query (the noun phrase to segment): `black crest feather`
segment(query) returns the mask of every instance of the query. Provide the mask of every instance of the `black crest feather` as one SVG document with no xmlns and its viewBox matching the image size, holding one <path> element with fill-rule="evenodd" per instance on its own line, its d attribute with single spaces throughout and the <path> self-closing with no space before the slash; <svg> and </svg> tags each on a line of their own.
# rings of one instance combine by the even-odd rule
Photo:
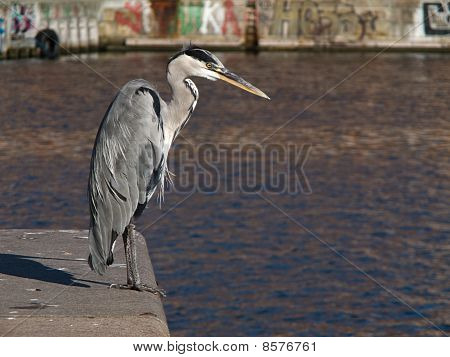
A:
<svg viewBox="0 0 450 357">
<path fill-rule="evenodd" d="M 176 54 L 169 59 L 169 63 L 177 58 L 182 55 L 185 54 L 193 58 L 207 63 L 210 62 L 219 65 L 221 64 L 217 57 L 215 56 L 210 52 L 197 46 L 196 46 L 191 43 L 184 45 L 181 51 Z"/>
</svg>

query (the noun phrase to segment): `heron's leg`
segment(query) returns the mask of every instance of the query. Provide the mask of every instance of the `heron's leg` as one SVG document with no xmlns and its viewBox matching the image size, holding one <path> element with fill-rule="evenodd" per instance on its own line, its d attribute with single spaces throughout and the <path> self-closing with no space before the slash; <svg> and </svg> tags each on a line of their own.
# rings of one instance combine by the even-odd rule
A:
<svg viewBox="0 0 450 357">
<path fill-rule="evenodd" d="M 133 244 L 134 229 L 135 227 L 131 222 L 126 228 L 123 236 L 124 242 L 125 254 L 127 269 L 127 286 L 131 286 L 135 285 L 136 279 L 134 272 L 137 272 L 136 267 L 135 258 L 133 267 L 133 247 L 134 249 L 134 256 L 136 255 L 136 251 L 135 244 Z"/>
<path fill-rule="evenodd" d="M 143 283 L 142 285 L 138 270 L 137 261 L 137 249 L 135 229 L 135 224 L 130 223 L 127 227 L 123 235 L 125 251 L 125 255 L 127 267 L 127 285 L 112 284 L 110 287 L 112 288 L 129 289 L 140 291 L 145 291 L 160 295 L 164 297 L 167 295 L 163 289 L 151 287 Z"/>
<path fill-rule="evenodd" d="M 134 231 L 135 226 L 130 224 L 129 227 L 132 226 L 131 230 L 127 231 L 129 232 L 130 248 L 129 247 L 130 253 L 130 259 L 131 263 L 130 263 L 133 281 L 131 289 L 150 292 L 154 294 L 158 294 L 163 297 L 167 296 L 164 290 L 159 288 L 149 286 L 141 283 L 141 281 L 138 270 L 137 261 L 137 253 L 136 249 L 137 245 L 136 236 L 135 229 Z"/>
<path fill-rule="evenodd" d="M 130 223 L 127 227 L 128 240 L 127 241 L 128 245 L 128 249 L 126 259 L 127 261 L 128 279 L 132 279 L 130 284 L 130 280 L 128 280 L 128 284 L 134 287 L 141 285 L 141 282 L 138 270 L 137 262 L 136 239 L 135 230 L 135 226 Z"/>
<path fill-rule="evenodd" d="M 117 284 L 113 284 L 109 287 L 114 288 L 128 289 L 131 288 L 134 284 L 135 279 L 134 279 L 132 263 L 132 242 L 131 238 L 134 226 L 131 222 L 126 228 L 122 236 L 124 245 L 126 265 L 127 267 L 127 285 Z"/>
</svg>

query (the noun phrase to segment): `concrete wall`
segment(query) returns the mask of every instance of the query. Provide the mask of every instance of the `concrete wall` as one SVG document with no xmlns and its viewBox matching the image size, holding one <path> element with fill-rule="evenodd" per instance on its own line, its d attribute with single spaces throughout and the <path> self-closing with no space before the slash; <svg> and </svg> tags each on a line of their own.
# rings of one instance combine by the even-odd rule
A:
<svg viewBox="0 0 450 357">
<path fill-rule="evenodd" d="M 48 27 L 56 31 L 63 46 L 71 50 L 111 44 L 123 44 L 127 38 L 142 37 L 156 39 L 178 38 L 195 40 L 200 38 L 212 41 L 222 41 L 234 43 L 242 41 L 245 31 L 246 0 L 86 0 L 82 1 L 74 0 L 25 0 L 23 1 L 7 1 L 5 5 L 0 4 L 0 52 L 7 47 L 16 47 L 33 46 L 33 39 L 38 31 Z"/>
<path fill-rule="evenodd" d="M 97 0 L 75 1 L 56 1 L 48 0 L 46 1 L 30 1 L 16 2 L 10 1 L 0 5 L 0 43 L 0 53 L 5 52 L 7 48 L 34 47 L 34 39 L 39 30 L 50 28 L 57 32 L 61 45 L 67 49 L 74 50 L 98 46 L 99 33 L 98 32 L 98 13 L 101 2 Z"/>
<path fill-rule="evenodd" d="M 68 48 L 73 49 L 79 48 L 81 49 L 91 47 L 95 48 L 98 44 L 98 22 L 97 17 L 99 2 L 80 1 L 78 2 L 66 3 L 62 2 L 54 3 L 48 3 L 44 2 L 36 6 L 36 29 L 49 28 L 54 29 L 58 34 L 61 43 Z"/>
<path fill-rule="evenodd" d="M 450 47 L 450 1 L 406 0 L 255 0 L 257 7 L 257 22 L 260 45 L 305 47 L 318 46 L 341 46 L 376 47 L 389 45 L 396 40 L 395 46 L 406 47 Z M 130 37 L 141 37 L 157 39 L 168 39 L 179 38 L 206 43 L 210 42 L 235 43 L 243 42 L 248 19 L 247 0 L 148 0 L 122 1 L 108 1 L 118 9 L 114 15 L 103 7 L 101 22 L 109 21 L 108 26 L 101 25 L 102 35 L 121 33 Z M 128 12 L 128 14 L 118 18 L 117 11 Z M 129 26 L 129 30 L 118 31 L 124 26 Z M 133 28 L 133 18 L 136 23 Z"/>
<path fill-rule="evenodd" d="M 126 39 L 133 39 L 156 40 L 160 43 L 169 42 L 175 39 L 204 43 L 242 44 L 249 18 L 247 6 L 247 0 L 63 0 L 27 0 L 19 2 L 6 0 L 6 5 L 0 3 L 0 55 L 8 47 L 34 46 L 33 39 L 38 30 L 49 27 L 57 31 L 63 46 L 71 50 L 95 47 L 99 44 L 124 44 Z M 282 47 L 344 46 L 351 47 L 383 47 L 394 43 L 394 47 L 423 47 L 450 48 L 450 0 L 273 0 L 253 0 L 257 6 L 257 32 L 261 46 Z"/>
<path fill-rule="evenodd" d="M 336 45 L 361 46 L 378 46 L 398 41 L 397 46 L 443 46 L 448 47 L 450 43 L 450 1 L 388 0 L 258 0 L 259 9 L 259 31 L 261 43 L 275 45 L 291 43 L 301 46 Z"/>
<path fill-rule="evenodd" d="M 103 1 L 98 12 L 99 28 L 100 42 L 105 44 L 118 43 L 123 43 L 125 38 L 141 36 L 148 36 L 155 33 L 155 19 L 152 12 L 149 1 L 143 0 L 111 0 L 107 1 Z"/>
<path fill-rule="evenodd" d="M 146 37 L 160 39 L 168 38 L 205 39 L 227 41 L 240 41 L 243 37 L 245 30 L 245 0 L 146 0 L 124 1 L 105 1 L 100 13 L 101 29 L 101 34 L 104 38 L 131 37 Z"/>
</svg>

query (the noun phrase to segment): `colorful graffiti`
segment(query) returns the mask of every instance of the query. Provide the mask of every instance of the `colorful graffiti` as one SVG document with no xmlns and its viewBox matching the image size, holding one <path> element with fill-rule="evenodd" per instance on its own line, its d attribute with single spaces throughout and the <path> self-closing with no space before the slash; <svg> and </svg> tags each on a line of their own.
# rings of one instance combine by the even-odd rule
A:
<svg viewBox="0 0 450 357">
<path fill-rule="evenodd" d="M 137 33 L 141 33 L 143 28 L 142 17 L 142 9 L 143 7 L 141 2 L 127 1 L 124 5 L 123 9 L 117 10 L 115 13 L 115 20 L 118 24 L 129 27 L 133 32 Z"/>
<path fill-rule="evenodd" d="M 100 31 L 103 36 L 107 38 L 120 38 L 151 34 L 155 32 L 155 29 L 151 26 L 155 23 L 154 19 L 154 15 L 151 7 L 149 1 L 145 0 L 128 0 L 124 1 L 105 1 L 100 10 Z"/>
<path fill-rule="evenodd" d="M 19 38 L 25 36 L 23 35 L 33 28 L 33 24 L 35 16 L 34 9 L 33 5 L 27 5 L 13 4 L 11 8 L 12 18 L 12 34 L 14 38 Z"/>
<path fill-rule="evenodd" d="M 446 3 L 443 1 L 440 3 L 423 3 L 424 23 L 425 35 L 450 35 L 450 2 Z"/>
<path fill-rule="evenodd" d="M 0 53 L 2 53 L 3 49 L 3 44 L 5 36 L 5 21 L 4 17 L 0 16 Z"/>
<path fill-rule="evenodd" d="M 239 36 L 241 35 L 241 31 L 239 27 L 239 25 L 234 9 L 234 2 L 231 0 L 225 0 L 223 1 L 223 5 L 225 8 L 225 13 L 224 20 L 222 26 L 222 34 L 225 35 L 228 33 L 228 29 L 227 31 L 229 25 L 233 28 L 232 32 L 235 36 Z"/>
<path fill-rule="evenodd" d="M 244 41 L 248 44 L 252 37 L 272 45 L 282 40 L 284 44 L 308 46 L 314 45 L 355 43 L 366 42 L 370 45 L 385 40 L 404 37 L 406 41 L 424 41 L 430 36 L 450 36 L 450 0 L 425 0 L 419 4 L 416 0 L 405 0 L 404 4 L 398 4 L 392 0 L 374 0 L 373 4 L 365 0 L 94 0 L 35 1 L 31 0 L 26 2 L 16 1 L 6 16 L 6 8 L 0 6 L 0 50 L 5 50 L 5 42 L 9 46 L 17 40 L 34 38 L 38 29 L 51 28 L 57 33 L 61 43 L 72 49 L 90 47 L 106 44 L 123 44 L 125 39 L 135 37 L 150 37 L 161 39 L 180 37 L 195 41 Z M 418 31 L 410 31 L 414 26 Z"/>
<path fill-rule="evenodd" d="M 370 10 L 357 12 L 353 4 L 345 3 L 339 0 L 320 2 L 309 0 L 304 1 L 275 1 L 273 19 L 271 26 L 270 34 L 284 38 L 299 38 L 312 39 L 316 41 L 328 41 L 333 42 L 346 41 L 351 42 L 356 41 L 360 41 L 367 36 L 382 36 L 384 32 L 379 23 L 381 18 L 384 22 L 384 13 Z"/>
<path fill-rule="evenodd" d="M 244 24 L 243 14 L 245 9 L 245 0 L 181 0 L 177 1 L 171 0 L 134 0 L 136 1 L 117 2 L 113 16 L 110 15 L 111 6 L 104 6 L 102 13 L 102 23 L 109 22 L 103 26 L 107 33 L 111 32 L 122 33 L 126 36 L 147 34 L 152 37 L 183 36 L 211 35 L 233 37 L 239 37 L 243 34 Z M 132 31 L 125 31 L 119 28 L 114 30 L 114 25 L 127 28 Z M 148 23 L 147 28 L 142 24 Z"/>
<path fill-rule="evenodd" d="M 178 31 L 181 35 L 185 35 L 198 34 L 202 25 L 202 12 L 206 14 L 208 4 L 203 7 L 203 3 L 200 1 L 183 1 L 179 4 L 177 13 L 178 17 Z M 204 2 L 208 3 L 208 1 Z"/>
<path fill-rule="evenodd" d="M 221 2 L 213 2 L 209 0 L 206 0 L 204 4 L 200 33 L 204 35 L 209 34 L 213 34 L 217 35 L 221 34 L 221 28 L 220 24 L 223 24 L 224 18 L 224 9 Z"/>
<path fill-rule="evenodd" d="M 178 17 L 178 31 L 181 36 L 196 35 L 222 35 L 227 36 L 240 37 L 242 33 L 242 21 L 239 21 L 237 14 L 244 13 L 238 10 L 240 6 L 244 11 L 244 5 L 241 0 L 237 6 L 233 0 L 206 0 L 202 1 L 198 0 L 180 0 L 177 13 Z"/>
<path fill-rule="evenodd" d="M 152 11 L 154 14 L 155 21 L 154 26 L 156 30 L 150 34 L 156 37 L 163 37 L 175 35 L 177 31 L 177 2 L 172 0 L 152 0 L 151 5 Z"/>
</svg>

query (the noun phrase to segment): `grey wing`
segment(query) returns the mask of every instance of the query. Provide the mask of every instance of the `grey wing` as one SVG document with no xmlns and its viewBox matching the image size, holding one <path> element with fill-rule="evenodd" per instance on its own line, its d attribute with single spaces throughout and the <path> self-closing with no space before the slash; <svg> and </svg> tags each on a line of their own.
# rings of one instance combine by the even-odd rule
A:
<svg viewBox="0 0 450 357">
<path fill-rule="evenodd" d="M 89 263 L 92 269 L 101 274 L 105 272 L 107 266 L 113 263 L 113 245 L 118 236 L 122 235 L 134 214 L 139 215 L 146 206 L 148 194 L 154 190 L 162 175 L 164 156 L 162 151 L 164 139 L 164 132 L 163 123 L 160 116 L 161 108 L 161 99 L 149 83 L 143 80 L 135 80 L 126 84 L 117 95 L 106 112 L 97 135 L 92 155 L 88 188 L 88 194 L 90 210 L 90 217 L 89 246 L 90 250 Z"/>
</svg>

